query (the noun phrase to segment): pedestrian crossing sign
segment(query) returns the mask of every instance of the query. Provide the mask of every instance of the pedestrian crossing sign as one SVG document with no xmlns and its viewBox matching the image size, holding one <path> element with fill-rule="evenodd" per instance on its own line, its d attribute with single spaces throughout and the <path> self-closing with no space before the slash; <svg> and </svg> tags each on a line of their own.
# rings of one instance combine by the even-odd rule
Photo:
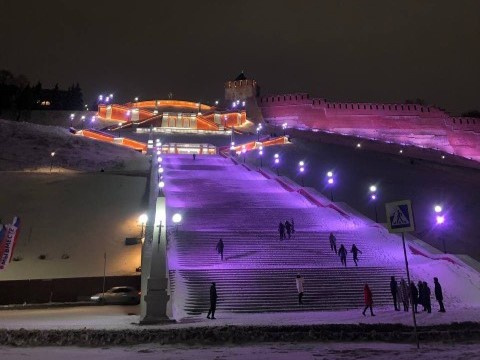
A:
<svg viewBox="0 0 480 360">
<path fill-rule="evenodd" d="M 386 215 L 388 226 L 389 232 L 392 233 L 410 232 L 415 230 L 414 223 L 414 218 L 410 199 L 409 200 L 398 201 L 385 204 L 386 210 Z"/>
</svg>

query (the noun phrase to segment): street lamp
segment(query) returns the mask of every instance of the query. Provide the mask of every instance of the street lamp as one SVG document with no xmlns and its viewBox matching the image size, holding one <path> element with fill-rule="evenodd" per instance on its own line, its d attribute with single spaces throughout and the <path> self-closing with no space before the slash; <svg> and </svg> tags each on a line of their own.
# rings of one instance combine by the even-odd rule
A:
<svg viewBox="0 0 480 360">
<path fill-rule="evenodd" d="M 279 176 L 279 156 L 276 152 L 276 154 L 274 154 L 274 163 L 276 170 L 277 176 Z"/>
<path fill-rule="evenodd" d="M 334 175 L 333 171 L 328 171 L 327 174 L 327 183 L 330 188 L 331 201 L 333 202 L 334 201 L 333 196 L 333 189 L 334 179 Z"/>
<path fill-rule="evenodd" d="M 159 196 L 163 196 L 163 189 L 165 186 L 165 185 L 164 181 L 159 181 L 158 185 L 159 189 Z"/>
<path fill-rule="evenodd" d="M 259 153 L 260 162 L 260 166 L 262 169 L 263 165 L 263 148 L 262 144 L 259 148 L 259 152 L 258 155 Z"/>
<path fill-rule="evenodd" d="M 436 215 L 435 219 L 438 226 L 442 226 L 445 222 L 445 215 L 443 214 L 443 210 L 441 206 L 439 205 L 435 205 L 434 207 L 434 211 Z M 443 248 L 445 254 L 447 253 L 446 248 L 445 239 L 442 233 L 440 231 L 440 236 L 442 240 Z"/>
<path fill-rule="evenodd" d="M 286 129 L 288 125 L 287 123 L 283 123 L 282 125 L 283 133 L 284 137 L 286 134 Z"/>
<path fill-rule="evenodd" d="M 143 214 L 139 216 L 138 220 L 141 225 L 141 230 L 140 237 L 143 238 L 144 236 L 144 229 L 146 224 L 148 220 L 148 218 L 147 214 Z"/>
<path fill-rule="evenodd" d="M 371 185 L 369 188 L 370 192 L 370 197 L 373 202 L 374 206 L 375 214 L 375 220 L 378 224 L 378 217 L 376 205 L 377 193 L 377 188 L 375 185 Z"/>
<path fill-rule="evenodd" d="M 305 171 L 304 165 L 304 161 L 300 161 L 299 164 L 299 171 L 301 175 L 302 187 L 304 187 L 304 169 Z"/>
<path fill-rule="evenodd" d="M 135 97 L 134 100 L 136 102 L 138 102 L 139 98 L 140 97 Z"/>
<path fill-rule="evenodd" d="M 55 154 L 55 152 L 51 152 L 51 160 L 50 173 L 52 172 L 53 162 Z"/>
<path fill-rule="evenodd" d="M 172 220 L 175 225 L 175 231 L 178 232 L 178 227 L 182 220 L 182 218 L 181 214 L 177 213 L 176 213 L 172 216 Z"/>
</svg>

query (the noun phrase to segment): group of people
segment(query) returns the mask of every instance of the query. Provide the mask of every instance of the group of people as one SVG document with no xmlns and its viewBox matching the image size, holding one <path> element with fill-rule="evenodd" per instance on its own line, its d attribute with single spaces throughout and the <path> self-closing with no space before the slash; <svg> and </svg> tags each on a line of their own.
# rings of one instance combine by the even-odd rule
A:
<svg viewBox="0 0 480 360">
<path fill-rule="evenodd" d="M 287 238 L 287 235 L 289 240 L 293 234 L 294 236 L 295 231 L 295 227 L 293 218 L 292 218 L 290 223 L 287 219 L 285 223 L 281 222 L 279 223 L 278 230 L 280 236 L 280 240 L 283 240 Z"/>
<path fill-rule="evenodd" d="M 418 281 L 417 285 L 412 281 L 409 286 L 403 277 L 398 284 L 394 276 L 391 276 L 390 288 L 394 304 L 395 311 L 400 311 L 402 306 L 404 311 L 408 312 L 411 304 L 412 310 L 416 313 L 418 313 L 418 305 L 422 305 L 424 311 L 431 313 L 432 308 L 431 303 L 431 290 L 426 281 Z M 443 302 L 443 293 L 442 288 L 436 276 L 434 279 L 434 290 L 435 298 L 439 304 L 439 312 L 446 312 Z"/>
<path fill-rule="evenodd" d="M 337 253 L 336 236 L 331 232 L 329 236 L 329 238 L 331 250 L 335 252 L 340 258 L 342 265 L 346 266 L 347 256 L 348 252 L 342 243 Z M 358 253 L 362 254 L 362 251 L 354 244 L 353 244 L 350 251 L 352 253 L 355 266 L 358 266 Z"/>
</svg>

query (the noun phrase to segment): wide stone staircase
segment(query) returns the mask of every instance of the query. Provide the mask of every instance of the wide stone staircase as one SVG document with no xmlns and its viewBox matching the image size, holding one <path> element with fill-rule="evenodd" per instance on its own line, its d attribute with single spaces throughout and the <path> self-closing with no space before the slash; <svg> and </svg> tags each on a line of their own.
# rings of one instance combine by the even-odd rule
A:
<svg viewBox="0 0 480 360">
<path fill-rule="evenodd" d="M 379 240 L 379 228 L 372 224 L 359 225 L 353 214 L 348 218 L 331 208 L 318 207 L 296 192 L 288 192 L 276 181 L 219 156 L 199 156 L 195 161 L 191 156 L 167 155 L 164 159 L 165 192 L 167 201 L 167 219 L 177 212 L 182 214 L 182 222 L 175 231 L 169 231 L 168 250 L 168 263 L 172 298 L 176 305 L 192 316 L 207 311 L 209 304 L 209 289 L 211 282 L 216 282 L 219 298 L 218 311 L 247 312 L 306 310 L 336 310 L 362 307 L 363 302 L 363 286 L 367 282 L 371 287 L 376 305 L 391 303 L 389 287 L 390 276 L 403 277 L 404 273 L 402 263 L 390 254 L 392 249 Z M 362 252 L 359 256 L 359 265 L 355 268 L 350 252 L 347 261 L 347 268 L 341 266 L 339 257 L 331 250 L 328 238 L 331 231 L 336 235 L 338 248 L 342 243 L 349 250 L 354 242 Z M 296 231 L 291 239 L 279 240 L 277 223 L 294 218 Z M 305 278 L 304 305 L 298 306 L 295 277 L 298 272 Z M 225 245 L 223 262 L 215 250 L 215 246 L 221 237 Z"/>
</svg>

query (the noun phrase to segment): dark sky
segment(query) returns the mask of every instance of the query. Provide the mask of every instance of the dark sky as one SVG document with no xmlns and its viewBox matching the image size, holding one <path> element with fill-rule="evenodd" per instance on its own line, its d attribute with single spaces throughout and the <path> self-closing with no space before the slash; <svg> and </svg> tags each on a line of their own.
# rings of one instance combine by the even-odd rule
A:
<svg viewBox="0 0 480 360">
<path fill-rule="evenodd" d="M 302 91 L 332 100 L 357 101 L 402 101 L 408 98 L 423 98 L 454 113 L 480 108 L 480 1 L 364 0 L 336 1 L 259 1 L 198 1 L 71 1 L 0 0 L 0 67 L 26 75 L 33 83 L 40 79 L 46 87 L 58 82 L 64 88 L 74 81 L 79 81 L 89 103 L 101 92 L 114 92 L 120 100 L 128 100 L 135 96 L 143 98 L 166 98 L 170 90 L 176 98 L 209 101 L 223 96 L 223 81 L 233 78 L 242 70 L 261 84 L 263 94 Z"/>
</svg>

